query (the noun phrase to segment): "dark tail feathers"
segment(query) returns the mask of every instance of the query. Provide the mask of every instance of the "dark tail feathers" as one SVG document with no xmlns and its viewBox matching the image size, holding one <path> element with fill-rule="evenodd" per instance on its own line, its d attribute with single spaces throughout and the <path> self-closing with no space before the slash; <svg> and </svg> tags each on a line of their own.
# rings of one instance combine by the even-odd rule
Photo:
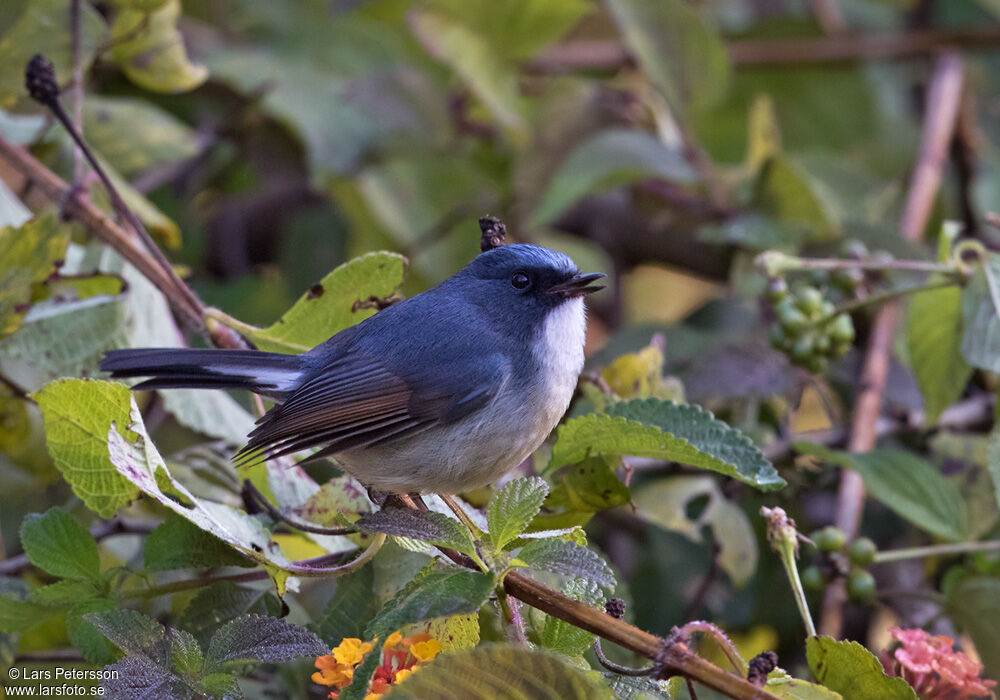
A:
<svg viewBox="0 0 1000 700">
<path fill-rule="evenodd" d="M 191 388 L 244 389 L 280 399 L 298 385 L 303 369 L 300 356 L 249 350 L 230 350 L 167 348 L 109 350 L 100 361 L 100 369 L 111 373 L 112 378 L 152 377 L 132 387 L 134 389 Z"/>
</svg>

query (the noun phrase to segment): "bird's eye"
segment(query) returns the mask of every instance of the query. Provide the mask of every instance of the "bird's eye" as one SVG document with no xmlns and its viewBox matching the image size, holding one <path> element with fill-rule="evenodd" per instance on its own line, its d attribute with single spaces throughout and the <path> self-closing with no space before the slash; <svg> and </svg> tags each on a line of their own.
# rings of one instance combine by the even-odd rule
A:
<svg viewBox="0 0 1000 700">
<path fill-rule="evenodd" d="M 511 279 L 511 283 L 514 288 L 520 290 L 526 289 L 530 284 L 530 278 L 525 272 L 516 272 Z"/>
</svg>

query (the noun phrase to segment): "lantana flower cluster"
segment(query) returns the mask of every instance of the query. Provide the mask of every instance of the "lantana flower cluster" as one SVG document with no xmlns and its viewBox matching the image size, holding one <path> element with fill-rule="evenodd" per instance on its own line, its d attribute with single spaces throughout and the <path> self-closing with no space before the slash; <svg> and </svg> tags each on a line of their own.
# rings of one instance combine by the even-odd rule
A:
<svg viewBox="0 0 1000 700">
<path fill-rule="evenodd" d="M 979 678 L 984 668 L 962 652 L 953 650 L 953 639 L 940 635 L 932 635 L 921 629 L 903 629 L 895 627 L 890 630 L 892 637 L 897 644 L 883 654 L 882 663 L 890 675 L 901 677 L 912 686 L 921 700 L 977 700 L 994 697 L 991 689 L 998 684 L 992 680 Z"/>
<path fill-rule="evenodd" d="M 405 638 L 397 631 L 390 635 L 383 646 L 381 662 L 373 674 L 366 700 L 374 700 L 382 696 L 394 685 L 399 683 L 433 659 L 441 650 L 440 643 L 428 634 L 418 633 Z M 364 642 L 357 638 L 344 638 L 339 645 L 331 650 L 331 654 L 317 657 L 314 666 L 319 670 L 311 676 L 315 683 L 333 688 L 327 698 L 336 699 L 340 690 L 351 684 L 355 670 L 367 653 L 371 652 L 378 641 Z"/>
</svg>

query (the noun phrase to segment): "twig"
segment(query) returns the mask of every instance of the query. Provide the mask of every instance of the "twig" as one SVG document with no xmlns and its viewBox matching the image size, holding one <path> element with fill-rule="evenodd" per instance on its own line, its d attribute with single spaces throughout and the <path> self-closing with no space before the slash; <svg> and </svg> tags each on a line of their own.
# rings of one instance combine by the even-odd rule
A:
<svg viewBox="0 0 1000 700">
<path fill-rule="evenodd" d="M 968 553 L 1000 550 L 1000 540 L 992 540 L 941 544 L 882 551 L 876 552 L 874 564 L 935 556 L 943 556 Z"/>
<path fill-rule="evenodd" d="M 155 528 L 154 524 L 118 517 L 108 520 L 101 521 L 90 528 L 90 533 L 97 542 L 115 535 L 147 534 Z M 25 554 L 20 554 L 0 561 L 0 576 L 8 576 L 15 575 L 32 565 Z"/>
<path fill-rule="evenodd" d="M 824 33 L 828 35 L 839 36 L 843 34 L 847 27 L 843 12 L 836 0 L 811 0 L 811 5 L 813 14 Z"/>
<path fill-rule="evenodd" d="M 267 499 L 248 478 L 243 485 L 243 491 L 245 500 L 249 499 L 251 503 L 264 509 L 272 519 L 285 523 L 300 531 L 329 536 L 341 536 L 358 533 L 355 528 L 345 527 L 332 528 L 317 525 L 287 516 L 270 503 Z"/>
<path fill-rule="evenodd" d="M 83 102 L 84 98 L 81 29 L 81 0 L 71 0 L 70 13 L 71 35 L 71 49 L 73 64 L 72 106 L 73 110 L 73 125 L 79 133 L 83 134 Z M 82 181 L 84 174 L 84 167 L 82 159 L 82 152 L 79 146 L 74 146 L 73 157 L 73 177 L 74 185 L 79 185 Z"/>
<path fill-rule="evenodd" d="M 919 240 L 926 226 L 941 180 L 941 171 L 954 130 L 961 97 L 964 78 L 964 64 L 957 54 L 949 51 L 937 59 L 925 103 L 925 119 L 917 164 L 913 173 L 900 223 L 900 235 L 911 242 Z M 876 438 L 876 427 L 889 366 L 894 333 L 900 310 L 898 301 L 893 301 L 880 308 L 871 328 L 853 409 L 848 452 L 865 452 L 873 448 Z M 836 513 L 836 524 L 850 540 L 855 538 L 859 528 L 864 499 L 864 489 L 861 477 L 856 471 L 842 470 Z M 819 628 L 821 633 L 836 637 L 841 631 L 843 606 L 846 601 L 846 588 L 842 579 L 828 585 L 824 598 Z"/>
</svg>

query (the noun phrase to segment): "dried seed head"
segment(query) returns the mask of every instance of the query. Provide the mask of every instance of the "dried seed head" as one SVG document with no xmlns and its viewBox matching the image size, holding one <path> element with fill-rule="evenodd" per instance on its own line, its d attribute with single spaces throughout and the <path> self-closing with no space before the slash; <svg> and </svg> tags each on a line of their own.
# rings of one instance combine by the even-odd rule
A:
<svg viewBox="0 0 1000 700">
<path fill-rule="evenodd" d="M 505 244 L 506 228 L 502 221 L 497 217 L 490 215 L 485 215 L 479 219 L 479 225 L 482 233 L 481 242 L 481 251 L 484 252 L 497 248 Z"/>
<path fill-rule="evenodd" d="M 49 106 L 58 100 L 59 88 L 56 78 L 53 63 L 41 54 L 35 54 L 28 62 L 25 72 L 25 85 L 30 96 L 39 103 Z"/>
</svg>

